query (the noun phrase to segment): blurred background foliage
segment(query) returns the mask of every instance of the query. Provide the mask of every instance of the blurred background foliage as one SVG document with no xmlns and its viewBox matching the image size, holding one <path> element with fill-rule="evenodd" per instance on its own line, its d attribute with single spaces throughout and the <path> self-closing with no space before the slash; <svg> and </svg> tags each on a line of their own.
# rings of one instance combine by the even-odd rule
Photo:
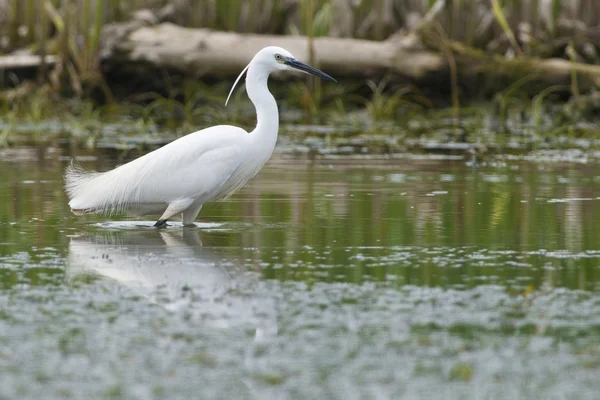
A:
<svg viewBox="0 0 600 400">
<path fill-rule="evenodd" d="M 156 126 L 178 127 L 183 133 L 198 125 L 253 119 L 253 108 L 245 103 L 224 110 L 220 104 L 229 87 L 229 82 L 214 83 L 189 81 L 164 93 L 138 93 L 132 97 L 115 99 L 102 74 L 99 61 L 102 28 L 108 24 L 136 19 L 170 22 L 184 26 L 238 32 L 290 35 L 345 37 L 374 40 L 392 40 L 397 35 L 418 35 L 425 46 L 451 55 L 454 44 L 505 58 L 534 57 L 556 57 L 575 62 L 600 64 L 600 8 L 595 0 L 135 0 L 0 0 L 0 54 L 34 54 L 55 56 L 55 62 L 50 66 L 42 65 L 31 77 L 0 73 L 0 94 L 0 144 L 24 118 L 29 122 L 56 118 L 70 121 L 69 131 L 80 132 L 89 144 L 94 144 L 98 121 L 131 121 L 135 128 L 151 133 L 159 130 Z M 532 98 L 521 91 L 526 78 L 493 95 L 490 102 L 476 110 L 462 98 L 459 104 L 457 87 L 442 100 L 430 98 L 432 94 L 385 76 L 376 81 L 356 80 L 321 88 L 320 83 L 295 81 L 281 90 L 283 121 L 298 123 L 320 123 L 334 121 L 373 133 L 390 133 L 386 121 L 401 121 L 415 131 L 423 131 L 420 123 L 405 123 L 408 119 L 427 120 L 426 110 L 453 106 L 451 118 L 442 110 L 441 121 L 450 120 L 451 134 L 442 134 L 444 138 L 479 141 L 487 130 L 510 133 L 534 132 L 545 140 L 565 134 L 572 137 L 597 133 L 596 124 L 581 127 L 581 119 L 595 120 L 600 112 L 600 97 L 595 91 L 580 97 L 577 85 L 577 76 L 573 76 L 571 87 L 544 87 Z M 463 127 L 472 124 L 475 115 L 476 135 L 465 134 Z M 553 103 L 558 100 L 564 100 L 558 110 Z M 466 117 L 471 118 L 470 123 L 460 123 Z M 498 120 L 490 122 L 489 116 Z"/>
<path fill-rule="evenodd" d="M 215 0 L 0 0 L 0 50 L 6 52 L 27 46 L 40 47 L 45 41 L 50 52 L 58 50 L 61 33 L 68 32 L 74 49 L 91 53 L 96 49 L 102 25 L 131 18 L 132 14 L 142 9 L 152 9 L 159 18 L 184 26 L 237 32 L 346 37 L 383 40 L 397 33 L 406 33 L 418 30 L 425 21 L 435 18 L 449 38 L 480 49 L 510 56 L 516 54 L 565 57 L 571 42 L 578 58 L 590 62 L 598 62 L 598 47 L 600 36 L 600 9 L 594 0 L 229 0 L 225 1 Z"/>
</svg>

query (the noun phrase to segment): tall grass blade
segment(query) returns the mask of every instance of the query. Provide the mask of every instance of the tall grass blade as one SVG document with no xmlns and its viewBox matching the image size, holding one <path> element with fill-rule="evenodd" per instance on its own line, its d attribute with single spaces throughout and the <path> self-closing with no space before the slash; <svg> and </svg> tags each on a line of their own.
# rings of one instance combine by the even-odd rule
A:
<svg viewBox="0 0 600 400">
<path fill-rule="evenodd" d="M 521 56 L 524 54 L 518 44 L 514 34 L 508 22 L 500 4 L 498 0 L 491 0 L 492 7 L 492 11 L 499 25 L 500 25 L 511 44 L 516 53 Z"/>
<path fill-rule="evenodd" d="M 577 62 L 576 56 L 576 52 L 573 41 L 570 41 L 567 47 L 566 51 L 570 61 L 571 66 L 570 70 L 571 86 L 571 92 L 576 99 L 578 98 L 580 94 L 578 82 L 577 72 L 573 65 Z"/>
</svg>

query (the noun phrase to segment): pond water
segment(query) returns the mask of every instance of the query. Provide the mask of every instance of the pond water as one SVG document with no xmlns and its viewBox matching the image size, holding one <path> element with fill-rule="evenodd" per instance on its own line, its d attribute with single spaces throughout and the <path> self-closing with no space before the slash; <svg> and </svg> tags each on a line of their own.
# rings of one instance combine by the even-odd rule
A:
<svg viewBox="0 0 600 400">
<path fill-rule="evenodd" d="M 443 399 L 596 399 L 600 390 L 600 171 L 596 165 L 506 162 L 474 167 L 463 159 L 402 156 L 386 159 L 314 159 L 277 154 L 259 175 L 229 200 L 204 208 L 196 228 L 183 228 L 176 222 L 163 231 L 152 228 L 153 220 L 136 221 L 123 216 L 74 216 L 69 212 L 62 182 L 63 169 L 74 154 L 85 167 L 106 170 L 130 156 L 107 151 L 88 152 L 59 147 L 0 149 L 0 399 L 185 399 L 189 398 L 296 399 L 312 398 L 355 399 L 419 398 Z"/>
</svg>

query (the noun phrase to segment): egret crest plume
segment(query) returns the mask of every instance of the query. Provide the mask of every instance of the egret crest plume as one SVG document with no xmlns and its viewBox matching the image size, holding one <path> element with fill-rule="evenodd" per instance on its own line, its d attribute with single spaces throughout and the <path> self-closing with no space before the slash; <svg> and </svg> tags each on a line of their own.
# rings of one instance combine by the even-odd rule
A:
<svg viewBox="0 0 600 400">
<path fill-rule="evenodd" d="M 277 104 L 267 86 L 268 77 L 272 72 L 280 70 L 297 70 L 334 82 L 334 78 L 317 69 L 300 62 L 282 47 L 270 46 L 259 51 L 236 79 L 225 104 L 227 104 L 239 80 L 246 72 L 246 91 L 256 110 L 257 124 L 254 130 L 249 133 L 238 127 L 226 125 L 213 126 L 187 135 L 130 162 L 106 172 L 86 171 L 72 163 L 65 171 L 66 190 L 70 199 L 69 205 L 75 214 L 126 212 L 133 215 L 162 214 L 154 226 L 163 227 L 169 219 L 181 214 L 184 225 L 192 225 L 204 203 L 224 199 L 239 189 L 261 169 L 271 156 L 277 140 L 279 121 Z"/>
<path fill-rule="evenodd" d="M 238 76 L 234 82 L 234 83 L 227 97 L 225 104 L 226 107 L 228 103 L 230 98 L 234 91 L 237 84 L 244 74 L 248 69 L 250 65 L 248 64 L 242 71 Z"/>
</svg>

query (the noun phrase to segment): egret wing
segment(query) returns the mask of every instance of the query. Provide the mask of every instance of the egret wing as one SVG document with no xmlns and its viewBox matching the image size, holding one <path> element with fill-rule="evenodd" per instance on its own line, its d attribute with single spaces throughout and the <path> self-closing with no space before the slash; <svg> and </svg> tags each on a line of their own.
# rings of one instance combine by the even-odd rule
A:
<svg viewBox="0 0 600 400">
<path fill-rule="evenodd" d="M 101 173 L 84 171 L 75 167 L 68 168 L 66 175 L 67 190 L 71 199 L 69 204 L 72 209 L 94 212 L 113 212 L 127 209 L 137 205 L 168 203 L 184 198 L 210 198 L 211 194 L 218 192 L 220 185 L 227 181 L 243 162 L 245 145 L 248 135 L 243 129 L 231 126 L 216 126 L 193 133 L 183 137 L 141 157 L 107 172 Z"/>
</svg>

